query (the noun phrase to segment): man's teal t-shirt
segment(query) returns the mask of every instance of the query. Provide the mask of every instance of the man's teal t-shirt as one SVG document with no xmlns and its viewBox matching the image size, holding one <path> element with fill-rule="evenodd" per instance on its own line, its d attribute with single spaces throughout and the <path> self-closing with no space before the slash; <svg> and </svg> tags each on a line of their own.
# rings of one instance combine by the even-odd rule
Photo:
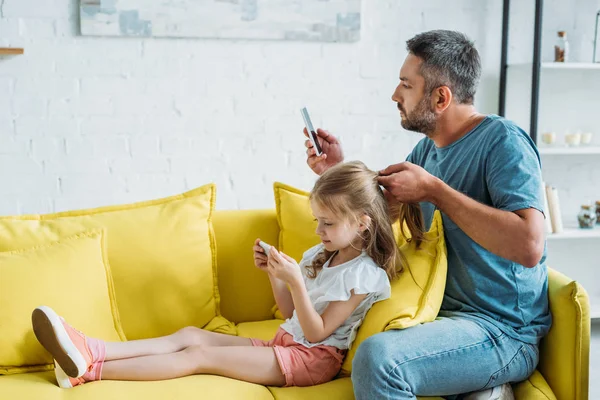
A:
<svg viewBox="0 0 600 400">
<path fill-rule="evenodd" d="M 528 268 L 489 252 L 471 239 L 446 215 L 442 213 L 448 253 L 448 271 L 445 293 L 440 315 L 458 313 L 462 316 L 473 319 L 484 325 L 491 324 L 513 338 L 536 345 L 550 328 L 551 318 L 548 307 L 547 288 L 546 249 L 539 264 L 533 268 Z M 481 203 L 506 211 L 534 208 L 543 212 L 544 200 L 542 190 L 541 165 L 538 151 L 530 137 L 514 123 L 498 116 L 492 115 L 486 117 L 480 124 L 462 138 L 446 147 L 437 148 L 431 139 L 425 138 L 418 143 L 407 160 L 422 167 L 431 174 L 439 178 L 454 189 Z M 426 226 L 430 226 L 435 207 L 432 203 L 421 203 Z"/>
</svg>

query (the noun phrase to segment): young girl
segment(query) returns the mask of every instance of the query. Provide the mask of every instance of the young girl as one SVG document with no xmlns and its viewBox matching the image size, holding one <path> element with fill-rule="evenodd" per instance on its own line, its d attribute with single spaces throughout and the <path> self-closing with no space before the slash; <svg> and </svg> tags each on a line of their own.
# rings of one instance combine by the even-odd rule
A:
<svg viewBox="0 0 600 400">
<path fill-rule="evenodd" d="M 256 240 L 253 248 L 255 265 L 268 274 L 277 305 L 286 318 L 273 339 L 265 341 L 215 333 L 192 327 L 186 327 L 169 336 L 124 342 L 107 342 L 86 336 L 69 325 L 50 308 L 43 306 L 35 309 L 32 316 L 33 330 L 39 341 L 54 357 L 56 378 L 60 387 L 68 388 L 97 380 L 162 380 L 197 374 L 215 374 L 264 385 L 281 386 L 308 386 L 327 382 L 338 374 L 346 351 L 351 345 L 361 322 L 373 304 L 390 296 L 390 279 L 394 278 L 405 260 L 400 255 L 395 241 L 385 197 L 377 182 L 377 173 L 369 170 L 361 162 L 350 162 L 332 167 L 319 178 L 310 194 L 310 206 L 318 224 L 316 231 L 322 242 L 306 251 L 300 264 L 272 247 L 267 255 Z M 421 211 L 412 206 L 409 213 L 403 214 L 407 222 L 412 222 Z M 421 237 L 415 223 L 408 223 L 414 237 Z"/>
</svg>

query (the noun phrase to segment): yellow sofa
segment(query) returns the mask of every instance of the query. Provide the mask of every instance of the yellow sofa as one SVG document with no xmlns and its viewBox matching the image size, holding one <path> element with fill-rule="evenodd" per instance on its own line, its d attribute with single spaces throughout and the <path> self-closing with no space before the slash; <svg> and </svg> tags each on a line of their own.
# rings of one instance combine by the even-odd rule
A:
<svg viewBox="0 0 600 400">
<path fill-rule="evenodd" d="M 0 376 L 0 399 L 26 400 L 31 399 L 90 399 L 208 399 L 354 399 L 352 385 L 349 377 L 340 378 L 326 384 L 305 388 L 283 388 L 265 387 L 215 376 L 194 376 L 161 382 L 125 382 L 109 381 L 95 382 L 72 389 L 61 389 L 56 386 L 53 370 Z M 239 248 L 248 247 L 257 236 L 269 243 L 278 243 L 279 225 L 274 210 L 216 211 L 213 218 L 217 250 L 218 279 L 220 292 L 220 309 L 223 316 L 235 323 L 238 335 L 250 337 L 271 338 L 282 320 L 272 319 L 274 302 L 268 280 L 260 270 L 246 268 L 240 274 L 240 266 L 246 267 L 252 263 L 252 252 L 240 252 Z M 537 399 L 586 400 L 588 396 L 588 375 L 590 328 L 588 296 L 580 285 L 557 272 L 551 270 L 549 276 L 550 305 L 554 321 L 552 329 L 541 345 L 541 360 L 537 371 L 529 379 L 514 386 L 517 399 L 533 400 Z"/>
</svg>

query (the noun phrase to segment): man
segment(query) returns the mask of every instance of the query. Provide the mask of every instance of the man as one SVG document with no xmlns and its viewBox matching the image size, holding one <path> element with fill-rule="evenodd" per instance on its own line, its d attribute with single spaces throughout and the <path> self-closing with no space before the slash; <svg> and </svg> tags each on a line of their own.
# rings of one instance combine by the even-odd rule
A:
<svg viewBox="0 0 600 400">
<path fill-rule="evenodd" d="M 468 399 L 514 399 L 509 383 L 524 380 L 533 372 L 538 362 L 538 344 L 551 325 L 547 299 L 543 203 L 539 154 L 530 137 L 514 123 L 494 115 L 487 116 L 476 112 L 473 102 L 481 71 L 479 54 L 471 41 L 462 33 L 438 30 L 419 34 L 407 42 L 408 55 L 400 71 L 400 81 L 392 97 L 397 104 L 404 129 L 422 132 L 426 137 L 419 142 L 405 162 L 389 166 L 380 173 L 379 183 L 384 187 L 391 204 L 420 202 L 427 227 L 436 208 L 442 212 L 448 255 L 448 272 L 444 299 L 438 318 L 433 322 L 402 330 L 389 331 L 372 336 L 361 344 L 354 359 L 352 378 L 356 399 L 414 399 L 418 396 L 448 396 L 469 393 Z M 318 174 L 344 159 L 340 144 L 329 132 L 318 129 L 318 135 L 325 154 L 317 158 L 310 142 L 306 142 L 309 166 Z"/>
</svg>

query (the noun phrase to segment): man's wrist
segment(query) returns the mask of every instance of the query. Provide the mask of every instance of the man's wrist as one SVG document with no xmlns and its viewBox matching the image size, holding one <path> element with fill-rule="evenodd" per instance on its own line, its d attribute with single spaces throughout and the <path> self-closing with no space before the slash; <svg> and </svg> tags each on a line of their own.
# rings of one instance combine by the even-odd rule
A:
<svg viewBox="0 0 600 400">
<path fill-rule="evenodd" d="M 431 182 L 429 186 L 429 197 L 428 201 L 433 204 L 438 208 L 441 209 L 444 196 L 447 186 L 442 180 L 434 176 L 432 176 Z"/>
</svg>

